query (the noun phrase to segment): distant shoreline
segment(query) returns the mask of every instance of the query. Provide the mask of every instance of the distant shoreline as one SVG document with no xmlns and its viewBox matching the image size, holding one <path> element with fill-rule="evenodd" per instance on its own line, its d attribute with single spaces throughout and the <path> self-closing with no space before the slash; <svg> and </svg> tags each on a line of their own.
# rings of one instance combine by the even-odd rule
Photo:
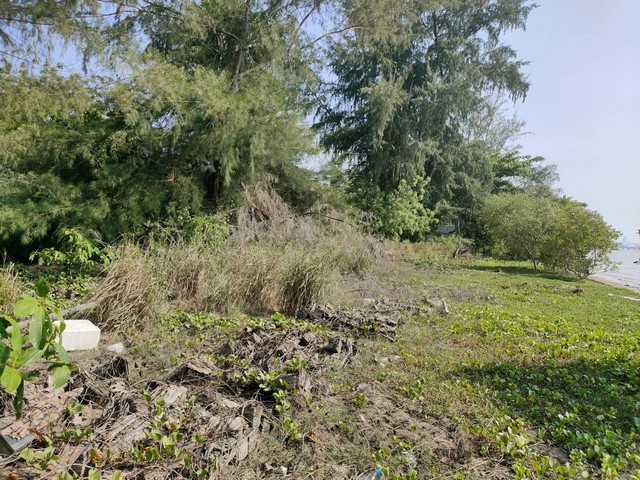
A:
<svg viewBox="0 0 640 480">
<path fill-rule="evenodd" d="M 635 288 L 627 284 L 622 281 L 613 279 L 609 277 L 599 274 L 594 274 L 587 277 L 586 280 L 593 281 L 593 282 L 615 287 L 625 288 L 634 292 L 639 293 L 640 289 Z"/>
</svg>

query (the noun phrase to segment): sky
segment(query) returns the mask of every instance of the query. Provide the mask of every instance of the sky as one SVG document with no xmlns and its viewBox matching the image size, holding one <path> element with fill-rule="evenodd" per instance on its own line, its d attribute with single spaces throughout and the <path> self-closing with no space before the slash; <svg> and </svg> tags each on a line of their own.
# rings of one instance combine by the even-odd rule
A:
<svg viewBox="0 0 640 480">
<path fill-rule="evenodd" d="M 529 16 L 526 31 L 510 32 L 504 41 L 518 51 L 519 57 L 530 62 L 524 69 L 531 85 L 525 101 L 512 107 L 520 119 L 526 121 L 526 135 L 518 141 L 524 154 L 545 156 L 546 161 L 557 165 L 560 178 L 559 187 L 570 197 L 588 204 L 590 209 L 598 211 L 610 225 L 621 231 L 629 242 L 640 242 L 637 232 L 640 224 L 640 0 L 537 0 L 538 7 Z"/>
</svg>

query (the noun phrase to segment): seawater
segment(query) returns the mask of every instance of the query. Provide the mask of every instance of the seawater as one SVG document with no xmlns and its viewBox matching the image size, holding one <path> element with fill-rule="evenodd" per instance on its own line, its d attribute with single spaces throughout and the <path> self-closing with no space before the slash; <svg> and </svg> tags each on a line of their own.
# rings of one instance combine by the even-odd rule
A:
<svg viewBox="0 0 640 480">
<path fill-rule="evenodd" d="M 640 260 L 640 250 L 626 249 L 621 249 L 611 253 L 610 258 L 615 262 L 620 262 L 616 270 L 609 272 L 602 273 L 601 275 L 610 278 L 636 290 L 640 292 L 640 263 L 633 263 Z"/>
</svg>

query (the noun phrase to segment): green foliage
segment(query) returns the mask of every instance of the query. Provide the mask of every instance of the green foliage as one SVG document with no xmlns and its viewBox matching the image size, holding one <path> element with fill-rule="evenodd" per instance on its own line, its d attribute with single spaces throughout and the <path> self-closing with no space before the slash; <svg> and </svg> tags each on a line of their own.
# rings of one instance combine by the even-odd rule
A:
<svg viewBox="0 0 640 480">
<path fill-rule="evenodd" d="M 199 311 L 193 312 L 179 311 L 177 312 L 165 315 L 160 318 L 160 323 L 171 332 L 176 333 L 180 333 L 189 330 L 193 330 L 200 331 L 209 328 L 233 328 L 239 326 L 239 322 L 229 318 L 219 316 L 212 314 Z"/>
<path fill-rule="evenodd" d="M 22 336 L 18 323 L 12 317 L 5 315 L 0 315 L 0 382 L 7 393 L 14 393 L 13 403 L 17 418 L 21 417 L 23 406 L 24 382 L 34 380 L 33 376 L 28 372 L 20 371 L 21 368 L 33 366 L 38 363 L 47 363 L 52 374 L 54 387 L 58 388 L 65 385 L 71 373 L 71 367 L 65 350 L 57 340 L 66 327 L 60 311 L 47 297 L 50 286 L 42 279 L 36 284 L 37 298 L 24 295 L 17 301 L 14 307 L 14 314 L 16 318 L 31 317 L 28 335 Z M 50 310 L 54 310 L 60 322 L 59 326 L 52 323 L 49 314 Z"/>
<path fill-rule="evenodd" d="M 507 193 L 514 193 L 525 190 L 528 187 L 539 185 L 550 187 L 558 178 L 555 165 L 543 166 L 539 164 L 545 160 L 541 157 L 533 157 L 525 155 L 521 155 L 517 149 L 503 154 L 497 154 L 490 158 L 494 178 L 492 190 L 492 194 Z"/>
<path fill-rule="evenodd" d="M 168 219 L 164 225 L 146 225 L 148 232 L 144 235 L 152 242 L 158 242 L 172 244 L 178 244 L 198 246 L 210 249 L 216 249 L 221 247 L 229 234 L 230 226 L 225 215 L 221 214 L 203 215 L 197 215 L 190 213 L 187 209 L 183 209 L 174 216 Z"/>
<path fill-rule="evenodd" d="M 95 0 L 61 0 L 56 2 L 40 1 L 5 1 L 0 3 L 0 48 L 0 60 L 5 62 L 28 61 L 36 61 L 40 55 L 46 55 L 52 47 L 53 40 L 62 38 L 79 40 L 76 35 L 80 32 L 86 33 L 87 20 L 91 18 L 99 18 L 98 11 L 101 2 Z"/>
<path fill-rule="evenodd" d="M 98 263 L 102 264 L 104 267 L 108 267 L 110 260 L 106 252 L 95 245 L 81 233 L 75 229 L 64 229 L 60 235 L 61 251 L 51 247 L 38 251 L 32 252 L 29 258 L 31 260 L 37 259 L 39 265 L 64 265 L 76 267 L 81 269 L 91 267 Z"/>
<path fill-rule="evenodd" d="M 52 233 L 64 226 L 96 231 L 107 242 L 148 222 L 158 222 L 186 210 L 197 214 L 201 209 L 236 203 L 243 184 L 270 172 L 283 177 L 282 186 L 294 201 L 301 199 L 309 180 L 297 165 L 306 153 L 313 151 L 311 131 L 303 124 L 303 111 L 297 87 L 303 77 L 288 61 L 294 59 L 295 17 L 270 11 L 250 2 L 203 2 L 175 2 L 175 15 L 165 15 L 169 10 L 147 6 L 106 14 L 105 36 L 126 49 L 122 34 L 143 31 L 151 43 L 144 54 L 129 59 L 130 76 L 113 81 L 76 75 L 65 76 L 56 68 L 44 67 L 35 74 L 26 68 L 16 71 L 8 66 L 0 72 L 0 89 L 5 93 L 0 122 L 0 242 L 13 256 L 21 253 L 19 246 L 51 245 Z M 236 22 L 246 16 L 248 24 Z"/>
<path fill-rule="evenodd" d="M 40 471 L 44 471 L 50 463 L 57 461 L 60 457 L 56 454 L 55 447 L 50 445 L 41 450 L 36 450 L 29 448 L 22 450 L 19 455 L 26 463 Z"/>
<path fill-rule="evenodd" d="M 495 253 L 504 253 L 517 259 L 529 259 L 536 269 L 541 262 L 548 268 L 584 277 L 612 264 L 606 255 L 616 248 L 619 233 L 605 223 L 599 213 L 588 210 L 585 205 L 565 198 L 558 198 L 548 195 L 542 196 L 528 193 L 492 195 L 486 203 L 480 217 L 484 229 L 490 238 Z"/>
<path fill-rule="evenodd" d="M 348 166 L 352 189 L 363 199 L 377 189 L 385 195 L 395 191 L 402 179 L 409 180 L 418 175 L 429 179 L 427 206 L 445 220 L 473 214 L 491 188 L 492 175 L 485 142 L 464 138 L 472 116 L 486 108 L 493 94 L 509 96 L 514 100 L 524 97 L 528 86 L 515 51 L 500 41 L 501 35 L 508 30 L 524 27 L 527 16 L 534 6 L 523 0 L 479 2 L 379 1 L 364 4 L 346 2 L 344 13 L 348 27 L 357 29 L 358 34 L 339 37 L 331 45 L 330 66 L 337 79 L 327 87 L 328 102 L 319 111 L 319 125 L 324 131 L 323 144 Z"/>
<path fill-rule="evenodd" d="M 609 269 L 614 265 L 607 255 L 618 247 L 618 240 L 620 233 L 607 224 L 599 213 L 589 210 L 582 204 L 575 202 L 563 203 L 561 210 L 555 220 L 556 224 L 557 234 L 549 237 L 546 243 L 541 259 L 544 264 L 556 270 L 569 272 L 580 277 L 585 277 L 593 273 Z"/>
<path fill-rule="evenodd" d="M 145 440 L 138 445 L 132 446 L 127 453 L 137 462 L 143 464 L 165 459 L 179 462 L 182 466 L 192 466 L 192 456 L 186 450 L 188 440 L 183 433 L 182 417 L 178 420 L 170 419 L 164 408 L 164 399 L 161 397 L 154 399 L 145 391 L 144 398 L 152 407 L 154 415 L 151 421 L 150 428 L 144 429 Z M 195 434 L 189 439 L 199 444 L 205 443 L 206 437 Z M 209 474 L 217 468 L 214 461 L 206 473 Z"/>
<path fill-rule="evenodd" d="M 546 272 L 536 271 L 525 263 L 473 260 L 456 263 L 455 272 L 433 271 L 424 285 L 426 296 L 446 295 L 450 300 L 450 314 L 414 319 L 415 323 L 393 346 L 375 355 L 402 352 L 403 360 L 392 366 L 387 364 L 385 381 L 437 416 L 441 409 L 454 417 L 470 434 L 478 456 L 504 459 L 516 478 L 634 478 L 640 468 L 640 453 L 637 440 L 640 412 L 636 394 L 640 390 L 639 364 L 640 360 L 639 325 L 635 320 L 640 313 L 640 303 L 629 299 L 631 292 Z M 483 294 L 455 299 L 455 292 L 464 288 L 480 290 Z M 424 378 L 419 386 L 415 378 Z"/>
<path fill-rule="evenodd" d="M 380 201 L 374 201 L 373 205 L 367 208 L 374 215 L 373 228 L 375 232 L 396 240 L 405 240 L 420 241 L 426 238 L 435 222 L 434 213 L 424 207 L 425 194 L 428 182 L 420 177 L 415 177 L 411 185 L 404 180 L 401 180 L 396 190 L 386 195 Z"/>
</svg>

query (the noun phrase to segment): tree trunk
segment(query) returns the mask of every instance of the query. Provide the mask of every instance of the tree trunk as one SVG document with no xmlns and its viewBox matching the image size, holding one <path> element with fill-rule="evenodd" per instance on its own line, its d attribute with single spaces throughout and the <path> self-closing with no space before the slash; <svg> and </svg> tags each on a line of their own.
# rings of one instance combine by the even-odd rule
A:
<svg viewBox="0 0 640 480">
<path fill-rule="evenodd" d="M 242 64 L 249 33 L 249 23 L 251 4 L 251 0 L 246 0 L 243 27 L 243 36 L 238 46 L 238 50 L 235 62 L 231 83 L 234 90 L 238 90 L 239 89 Z"/>
</svg>

